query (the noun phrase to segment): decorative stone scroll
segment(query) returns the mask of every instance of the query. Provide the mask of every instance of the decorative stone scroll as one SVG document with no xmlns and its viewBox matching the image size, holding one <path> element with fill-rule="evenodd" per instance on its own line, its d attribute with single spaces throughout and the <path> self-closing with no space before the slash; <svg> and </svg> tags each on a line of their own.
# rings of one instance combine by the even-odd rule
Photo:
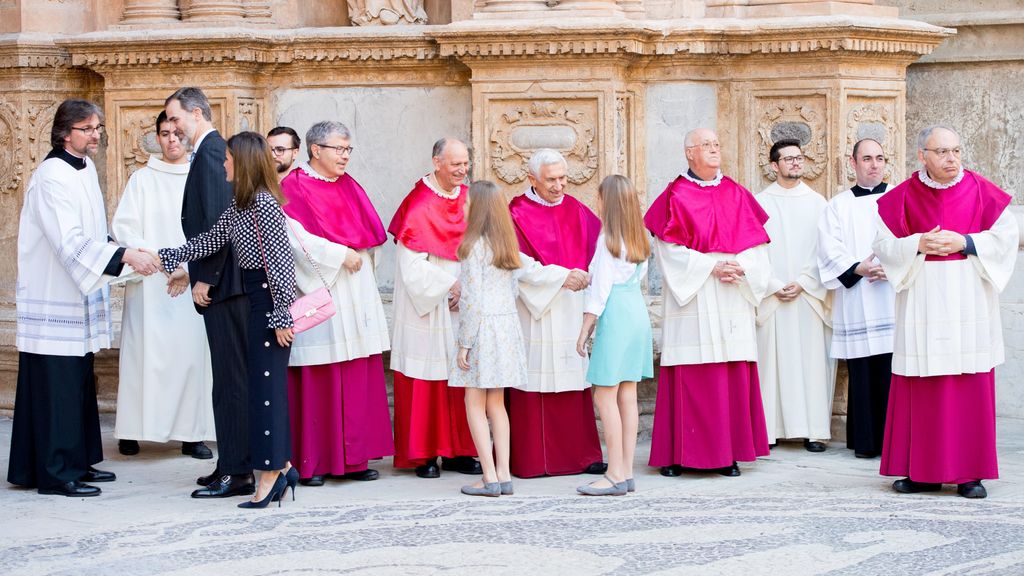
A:
<svg viewBox="0 0 1024 576">
<path fill-rule="evenodd" d="M 18 118 L 17 109 L 7 101 L 0 100 L 0 193 L 8 194 L 16 192 L 21 185 L 24 166 L 20 157 L 22 137 L 18 128 Z"/>
<path fill-rule="evenodd" d="M 568 164 L 567 175 L 569 182 L 578 185 L 589 181 L 597 172 L 599 161 L 594 115 L 594 101 L 510 101 L 503 103 L 504 112 L 492 117 L 495 125 L 489 136 L 491 144 L 491 167 L 496 177 L 508 184 L 516 184 L 526 180 L 528 170 L 527 164 L 534 151 L 543 148 L 552 148 L 562 153 Z"/>
<path fill-rule="evenodd" d="M 352 24 L 358 26 L 386 26 L 402 24 L 426 24 L 428 19 L 424 7 L 423 0 L 348 0 L 349 17 Z"/>
<path fill-rule="evenodd" d="M 150 155 L 161 153 L 156 136 L 155 120 L 161 109 L 158 104 L 151 107 L 135 107 L 123 109 L 119 120 L 121 143 L 120 155 L 121 159 L 122 173 L 118 175 L 116 183 L 118 194 L 127 182 L 131 175 L 137 170 L 145 165 Z"/>
<path fill-rule="evenodd" d="M 804 172 L 804 180 L 816 180 L 826 169 L 828 163 L 824 98 L 801 100 L 789 99 L 759 99 L 758 107 L 760 111 L 757 129 L 758 136 L 757 159 L 762 175 L 768 180 L 773 182 L 777 179 L 769 160 L 770 149 L 774 142 L 783 139 L 799 139 L 805 157 Z"/>
<path fill-rule="evenodd" d="M 847 140 L 845 148 L 845 157 L 849 158 L 852 154 L 855 143 L 864 138 L 872 138 L 879 142 L 887 159 L 886 167 L 883 180 L 891 182 L 896 161 L 897 128 L 893 110 L 893 103 L 889 101 L 885 103 L 866 103 L 853 106 L 849 111 L 847 121 Z M 849 162 L 844 162 L 846 180 L 851 183 L 856 180 L 856 176 Z"/>
</svg>

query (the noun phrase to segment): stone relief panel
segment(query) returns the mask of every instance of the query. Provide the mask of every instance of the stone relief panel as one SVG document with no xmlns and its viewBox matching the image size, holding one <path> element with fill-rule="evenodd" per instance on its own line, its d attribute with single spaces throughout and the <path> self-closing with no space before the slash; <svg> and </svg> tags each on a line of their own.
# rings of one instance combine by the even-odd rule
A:
<svg viewBox="0 0 1024 576">
<path fill-rule="evenodd" d="M 42 161 L 51 149 L 50 140 L 53 118 L 57 108 L 62 100 L 58 98 L 53 100 L 30 100 L 26 112 L 28 120 L 28 164 L 32 169 Z"/>
<path fill-rule="evenodd" d="M 629 93 L 618 93 L 616 97 L 615 120 L 615 148 L 616 152 L 615 163 L 615 173 L 630 176 L 634 173 L 633 166 L 635 145 L 632 140 L 632 120 L 634 116 L 633 107 L 633 95 Z"/>
<path fill-rule="evenodd" d="M 132 174 L 145 165 L 151 154 L 160 154 L 160 148 L 156 136 L 155 119 L 162 109 L 159 101 L 149 105 L 123 107 L 118 109 L 118 133 L 119 141 L 113 144 L 118 154 L 117 174 L 115 176 L 114 188 L 109 195 L 118 199 Z"/>
<path fill-rule="evenodd" d="M 18 191 L 22 183 L 24 166 L 22 159 L 22 138 L 18 123 L 18 115 L 16 107 L 5 99 L 0 99 L 0 194 L 12 194 Z"/>
<path fill-rule="evenodd" d="M 898 151 L 895 99 L 849 98 L 846 128 L 847 138 L 844 144 L 841 166 L 842 176 L 838 186 L 842 188 L 854 185 L 856 178 L 850 163 L 844 159 L 851 157 L 855 143 L 863 138 L 871 138 L 879 142 L 888 161 L 884 177 L 885 181 L 896 184 L 901 174 L 901 167 L 896 164 L 901 155 Z"/>
<path fill-rule="evenodd" d="M 428 20 L 423 0 L 348 0 L 348 11 L 351 23 L 357 26 L 385 26 L 405 24 L 426 24 Z"/>
<path fill-rule="evenodd" d="M 237 112 L 236 121 L 237 131 L 254 131 L 262 134 L 264 132 L 261 125 L 261 103 L 254 98 L 242 97 L 237 99 Z"/>
<path fill-rule="evenodd" d="M 755 119 L 757 118 L 756 162 L 761 174 L 763 187 L 775 181 L 776 176 L 771 167 L 769 156 L 770 149 L 774 142 L 783 139 L 795 139 L 800 140 L 805 158 L 804 179 L 812 188 L 824 193 L 827 185 L 820 177 L 828 169 L 827 116 L 827 102 L 824 95 L 809 95 L 786 97 L 756 97 Z"/>
</svg>

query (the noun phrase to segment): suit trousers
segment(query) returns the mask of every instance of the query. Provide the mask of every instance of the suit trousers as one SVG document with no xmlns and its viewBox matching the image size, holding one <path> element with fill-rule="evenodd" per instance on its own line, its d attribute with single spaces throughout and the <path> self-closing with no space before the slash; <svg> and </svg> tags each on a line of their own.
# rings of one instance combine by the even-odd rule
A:
<svg viewBox="0 0 1024 576">
<path fill-rule="evenodd" d="M 253 470 L 250 454 L 250 444 L 247 357 L 249 302 L 244 294 L 211 305 L 204 310 L 203 316 L 210 348 L 213 383 L 212 395 L 218 454 L 217 471 L 221 474 L 249 474 Z"/>
</svg>

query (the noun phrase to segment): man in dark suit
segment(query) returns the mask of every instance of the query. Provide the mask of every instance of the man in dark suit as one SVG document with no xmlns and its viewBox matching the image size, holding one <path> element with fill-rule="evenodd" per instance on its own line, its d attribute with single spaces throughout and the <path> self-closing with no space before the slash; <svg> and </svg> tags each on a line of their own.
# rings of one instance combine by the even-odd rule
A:
<svg viewBox="0 0 1024 576">
<path fill-rule="evenodd" d="M 213 404 L 219 461 L 213 473 L 196 480 L 202 488 L 191 493 L 193 498 L 215 498 L 253 494 L 254 488 L 249 443 L 246 359 L 248 302 L 241 283 L 241 274 L 233 248 L 229 244 L 209 257 L 190 263 L 189 270 L 193 299 L 197 311 L 203 316 L 210 346 L 213 378 Z M 178 90 L 165 100 L 165 110 L 169 120 L 193 143 L 192 159 L 186 182 L 182 212 L 182 227 L 186 238 L 190 239 L 209 230 L 232 201 L 232 185 L 227 181 L 225 168 L 226 142 L 213 127 L 209 100 L 199 88 L 186 87 Z"/>
</svg>

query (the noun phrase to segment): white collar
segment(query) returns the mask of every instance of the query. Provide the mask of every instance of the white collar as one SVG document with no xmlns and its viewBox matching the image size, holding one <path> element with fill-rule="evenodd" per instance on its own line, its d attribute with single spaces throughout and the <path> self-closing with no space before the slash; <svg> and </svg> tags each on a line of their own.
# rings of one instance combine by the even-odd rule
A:
<svg viewBox="0 0 1024 576">
<path fill-rule="evenodd" d="M 554 207 L 560 205 L 564 199 L 564 195 L 560 197 L 558 201 L 553 203 L 545 200 L 539 196 L 532 186 L 525 191 L 525 196 L 529 199 L 543 206 L 550 207 Z"/>
<path fill-rule="evenodd" d="M 723 175 L 721 170 L 717 170 L 716 177 L 712 180 L 706 181 L 702 180 L 692 177 L 687 173 L 683 173 L 682 176 L 688 180 L 696 184 L 701 187 L 710 187 L 717 186 L 722 183 Z"/>
<path fill-rule="evenodd" d="M 950 188 L 960 183 L 964 175 L 964 171 L 962 168 L 954 179 L 944 185 L 935 181 L 928 176 L 926 169 L 922 168 L 918 173 L 920 181 L 930 188 L 942 190 Z"/>
<path fill-rule="evenodd" d="M 340 177 L 329 178 L 324 176 L 319 173 L 308 164 L 308 162 L 301 162 L 299 167 L 305 174 L 312 178 L 329 183 L 333 183 L 337 181 Z"/>
<path fill-rule="evenodd" d="M 192 154 L 194 155 L 198 150 L 203 140 L 211 133 L 216 131 L 215 127 L 210 129 L 202 133 L 197 139 L 192 148 Z"/>
<path fill-rule="evenodd" d="M 436 195 L 447 200 L 452 200 L 458 198 L 461 193 L 461 186 L 457 185 L 454 190 L 450 192 L 442 190 L 436 180 L 432 172 L 422 178 L 422 180 L 427 187 Z"/>
</svg>

